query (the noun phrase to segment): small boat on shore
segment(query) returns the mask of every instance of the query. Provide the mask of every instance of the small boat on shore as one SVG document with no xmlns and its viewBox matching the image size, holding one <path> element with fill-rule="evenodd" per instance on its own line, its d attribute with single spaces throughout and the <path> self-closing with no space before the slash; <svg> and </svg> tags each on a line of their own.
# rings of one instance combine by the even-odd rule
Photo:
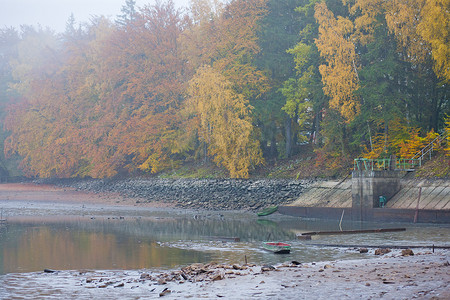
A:
<svg viewBox="0 0 450 300">
<path fill-rule="evenodd" d="M 291 245 L 286 243 L 278 242 L 263 242 L 263 248 L 268 251 L 272 252 L 276 254 L 286 254 L 290 253 L 291 247 Z"/>
<path fill-rule="evenodd" d="M 271 206 L 269 207 L 268 207 L 257 213 L 258 216 L 266 216 L 271 214 L 277 211 L 278 210 L 278 206 Z"/>
</svg>

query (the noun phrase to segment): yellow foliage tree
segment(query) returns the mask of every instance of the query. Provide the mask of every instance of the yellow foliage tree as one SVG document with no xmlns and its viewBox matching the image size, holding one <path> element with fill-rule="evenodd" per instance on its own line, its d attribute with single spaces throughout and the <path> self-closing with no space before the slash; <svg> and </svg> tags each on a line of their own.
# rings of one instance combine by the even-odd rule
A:
<svg viewBox="0 0 450 300">
<path fill-rule="evenodd" d="M 447 137 L 447 145 L 445 149 L 446 155 L 449 156 L 450 156 L 450 118 L 447 118 L 445 123 L 446 125 L 445 130 Z"/>
<path fill-rule="evenodd" d="M 381 133 L 380 133 L 373 137 L 372 138 L 372 145 L 371 149 L 368 149 L 366 144 L 364 147 L 365 150 L 362 156 L 365 158 L 370 159 L 376 159 L 382 157 L 385 152 L 386 154 L 386 138 L 385 134 Z"/>
<path fill-rule="evenodd" d="M 218 0 L 193 0 L 190 5 L 193 12 L 193 24 L 186 29 L 180 39 L 182 50 L 192 68 L 196 68 L 206 64 L 211 65 L 233 83 L 233 88 L 241 94 L 248 98 L 253 97 L 258 97 L 268 89 L 268 80 L 265 73 L 258 69 L 254 64 L 254 59 L 261 50 L 258 44 L 257 33 L 259 29 L 259 23 L 266 13 L 266 0 L 242 0 L 230 1 L 223 7 Z"/>
<path fill-rule="evenodd" d="M 349 123 L 360 111 L 360 104 L 354 93 L 358 88 L 358 79 L 356 71 L 356 59 L 355 46 L 349 37 L 353 32 L 353 25 L 351 21 L 340 16 L 336 19 L 333 13 L 329 10 L 324 2 L 315 5 L 315 17 L 319 25 L 319 37 L 315 41 L 321 56 L 326 60 L 327 64 L 322 65 L 318 68 L 322 76 L 323 87 L 324 93 L 330 97 L 330 106 L 339 111 L 344 119 Z"/>
<path fill-rule="evenodd" d="M 396 155 L 399 158 L 410 159 L 421 150 L 435 139 L 439 135 L 434 130 L 428 131 L 425 137 L 420 137 L 420 129 L 416 127 L 409 127 L 402 120 L 397 118 L 389 124 L 389 130 L 388 134 L 382 133 L 379 134 L 373 138 L 372 150 L 370 150 L 365 147 L 365 154 L 362 156 L 369 159 L 375 159 L 392 154 Z M 380 125 L 385 126 L 381 122 Z"/>
<path fill-rule="evenodd" d="M 417 128 L 411 128 L 410 131 L 410 138 L 406 140 L 401 141 L 400 143 L 399 156 L 402 158 L 412 158 L 416 153 L 422 149 L 425 143 L 425 138 L 420 137 L 419 134 L 419 129 Z"/>
<path fill-rule="evenodd" d="M 186 104 L 188 112 L 197 119 L 199 139 L 208 145 L 208 153 L 213 156 L 216 163 L 222 165 L 230 172 L 230 176 L 234 178 L 248 178 L 249 167 L 263 163 L 262 153 L 259 146 L 259 141 L 253 137 L 253 128 L 250 115 L 252 108 L 242 94 L 239 94 L 234 91 L 230 82 L 222 75 L 209 66 L 205 66 L 198 69 L 196 74 L 190 82 L 188 90 L 190 96 Z"/>
<path fill-rule="evenodd" d="M 404 54 L 404 59 L 416 63 L 422 63 L 430 54 L 434 61 L 434 69 L 436 74 L 446 82 L 450 82 L 450 49 L 448 41 L 450 37 L 450 0 L 394 0 L 390 1 L 378 0 L 342 0 L 344 4 L 348 4 L 350 13 L 358 12 L 359 16 L 355 20 L 355 32 L 354 37 L 363 44 L 369 42 L 372 38 L 373 31 L 375 27 L 377 15 L 384 15 L 389 31 L 394 34 L 398 42 L 399 51 Z"/>
<path fill-rule="evenodd" d="M 396 0 L 394 1 L 387 1 L 385 5 L 385 18 L 390 32 L 395 34 L 399 46 L 399 50 L 404 49 L 404 55 L 406 60 L 413 62 L 422 62 L 428 54 L 430 49 L 426 46 L 428 45 L 417 32 L 417 27 L 420 21 L 420 12 L 426 0 Z"/>
<path fill-rule="evenodd" d="M 421 12 L 421 20 L 417 27 L 417 31 L 420 36 L 431 45 L 431 54 L 435 63 L 434 64 L 434 69 L 436 74 L 450 84 L 450 47 L 449 43 L 450 37 L 450 0 L 427 0 L 425 3 Z"/>
<path fill-rule="evenodd" d="M 355 31 L 352 37 L 355 40 L 359 41 L 363 46 L 373 41 L 375 28 L 380 25 L 377 19 L 379 15 L 383 13 L 383 9 L 385 1 L 383 0 L 342 0 L 343 3 L 349 5 L 349 12 L 354 15 L 357 15 L 354 21 L 354 29 Z"/>
</svg>

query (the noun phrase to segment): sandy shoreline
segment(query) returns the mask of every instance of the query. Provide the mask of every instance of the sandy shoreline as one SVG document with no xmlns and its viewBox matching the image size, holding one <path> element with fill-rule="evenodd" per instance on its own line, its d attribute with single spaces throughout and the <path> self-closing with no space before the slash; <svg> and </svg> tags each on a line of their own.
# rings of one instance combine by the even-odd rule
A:
<svg viewBox="0 0 450 300">
<path fill-rule="evenodd" d="M 52 185 L 45 184 L 23 183 L 4 183 L 0 185 L 0 201 L 7 201 L 11 199 L 23 201 L 44 202 L 79 204 L 100 204 L 110 206 L 127 206 L 150 207 L 173 207 L 173 203 L 157 202 L 151 202 L 139 201 L 139 198 L 130 198 L 121 196 L 119 193 L 95 193 L 78 191 L 74 188 L 63 188 Z"/>
<path fill-rule="evenodd" d="M 401 256 L 400 251 L 394 251 L 383 256 L 360 260 L 324 262 L 295 265 L 290 264 L 276 266 L 272 271 L 262 271 L 260 266 L 254 266 L 239 270 L 214 269 L 220 276 L 214 281 L 193 277 L 158 283 L 158 279 L 165 274 L 154 275 L 152 280 L 141 276 L 146 270 L 122 271 L 62 271 L 54 273 L 41 273 L 9 274 L 0 276 L 0 299 L 12 298 L 20 291 L 25 292 L 30 299 L 42 298 L 43 293 L 54 298 L 62 297 L 79 299 L 98 298 L 117 298 L 130 299 L 159 298 L 161 293 L 165 291 L 163 298 L 247 299 L 252 298 L 269 299 L 327 299 L 331 297 L 341 299 L 450 299 L 449 250 L 439 250 L 433 253 L 427 250 L 414 249 L 415 256 Z M 0 184 L 0 207 L 7 202 L 26 201 L 37 207 L 45 203 L 69 203 L 79 205 L 101 205 L 105 207 L 118 206 L 143 207 L 171 207 L 166 203 L 136 203 L 137 198 L 125 198 L 113 193 L 99 194 L 80 192 L 73 189 L 27 183 L 25 184 Z"/>
</svg>

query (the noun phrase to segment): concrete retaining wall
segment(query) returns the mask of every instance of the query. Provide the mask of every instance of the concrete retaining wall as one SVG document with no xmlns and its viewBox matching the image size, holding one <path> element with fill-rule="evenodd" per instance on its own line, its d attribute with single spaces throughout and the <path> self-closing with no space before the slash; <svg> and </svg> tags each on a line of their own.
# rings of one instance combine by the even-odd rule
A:
<svg viewBox="0 0 450 300">
<path fill-rule="evenodd" d="M 400 180 L 401 190 L 388 201 L 387 206 L 388 208 L 407 209 L 414 209 L 417 207 L 422 210 L 426 209 L 429 210 L 450 210 L 450 180 L 424 180 L 415 179 L 411 180 Z M 419 191 L 421 187 L 420 200 L 419 197 Z"/>
<path fill-rule="evenodd" d="M 373 189 L 372 196 L 372 209 L 367 209 L 363 221 L 402 221 L 413 222 L 416 212 L 417 202 L 419 211 L 418 216 L 418 222 L 427 222 L 450 223 L 450 180 L 399 179 L 399 189 L 394 195 L 387 193 L 383 195 L 389 200 L 384 208 L 378 208 L 378 198 L 381 194 L 377 188 Z M 358 215 L 361 215 L 361 207 L 357 205 L 352 208 L 352 179 L 348 179 L 343 181 L 327 181 L 317 182 L 313 184 L 301 195 L 293 202 L 279 209 L 281 213 L 306 217 L 319 218 L 340 219 L 343 209 L 345 209 L 345 219 L 359 220 Z M 381 185 L 380 179 L 375 176 L 369 180 L 369 184 Z M 420 197 L 419 201 L 419 188 L 422 188 Z M 396 189 L 395 184 L 392 189 Z"/>
<path fill-rule="evenodd" d="M 418 210 L 416 219 L 416 210 L 410 209 L 374 208 L 371 213 L 366 215 L 366 219 L 363 221 L 374 222 L 406 222 L 413 223 L 415 219 L 419 223 L 450 223 L 450 210 Z M 314 218 L 332 220 L 340 220 L 342 216 L 343 221 L 354 221 L 359 214 L 359 212 L 349 208 L 317 207 L 280 206 L 278 210 L 282 214 L 306 218 Z"/>
<path fill-rule="evenodd" d="M 421 198 L 419 202 L 419 209 L 440 210 L 446 210 L 450 209 L 450 180 L 430 180 L 408 179 L 400 179 L 400 190 L 387 201 L 386 208 L 405 209 L 416 209 L 419 192 L 419 187 L 422 187 Z M 352 179 L 348 179 L 344 181 L 320 181 L 312 184 L 294 201 L 287 206 L 310 207 L 323 207 L 352 208 Z"/>
</svg>

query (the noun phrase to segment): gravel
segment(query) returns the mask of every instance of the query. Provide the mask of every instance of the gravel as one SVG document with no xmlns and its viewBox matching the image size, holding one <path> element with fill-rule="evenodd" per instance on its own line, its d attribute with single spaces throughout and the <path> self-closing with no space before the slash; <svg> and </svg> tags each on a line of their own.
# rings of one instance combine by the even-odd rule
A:
<svg viewBox="0 0 450 300">
<path fill-rule="evenodd" d="M 130 179 L 63 179 L 39 180 L 39 183 L 46 183 L 64 187 L 71 187 L 81 191 L 97 193 L 107 193 L 111 192 L 118 193 L 124 197 L 135 198 L 137 203 L 148 202 L 159 202 L 174 203 L 176 207 L 183 208 L 214 210 L 257 210 L 268 206 L 285 204 L 295 201 L 305 190 L 311 182 L 306 180 L 272 179 L 247 180 L 239 179 L 165 179 L 134 178 Z"/>
</svg>

